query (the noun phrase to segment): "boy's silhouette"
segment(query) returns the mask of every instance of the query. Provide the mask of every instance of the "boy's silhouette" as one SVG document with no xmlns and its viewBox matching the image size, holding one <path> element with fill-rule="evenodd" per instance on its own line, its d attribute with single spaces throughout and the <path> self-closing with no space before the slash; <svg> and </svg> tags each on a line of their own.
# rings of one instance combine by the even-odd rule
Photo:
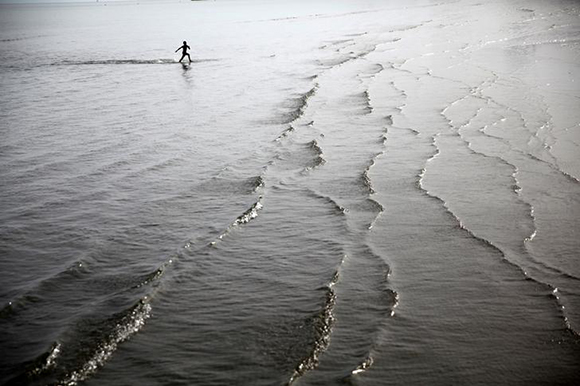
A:
<svg viewBox="0 0 580 386">
<path fill-rule="evenodd" d="M 189 53 L 186 51 L 191 48 L 187 45 L 186 41 L 183 41 L 183 45 L 176 50 L 175 52 L 179 51 L 181 48 L 182 52 L 182 56 L 180 60 L 178 61 L 181 62 L 187 55 L 189 62 L 190 63 L 191 63 L 191 59 Z"/>
</svg>

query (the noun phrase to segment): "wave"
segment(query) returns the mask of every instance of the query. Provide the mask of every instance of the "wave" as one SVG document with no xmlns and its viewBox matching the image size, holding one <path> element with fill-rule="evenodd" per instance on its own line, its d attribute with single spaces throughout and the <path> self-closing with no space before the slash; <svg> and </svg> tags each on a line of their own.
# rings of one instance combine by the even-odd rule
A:
<svg viewBox="0 0 580 386">
<path fill-rule="evenodd" d="M 370 230 L 373 228 L 379 217 L 385 210 L 384 206 L 379 202 L 371 198 L 367 198 L 365 202 L 365 206 L 368 207 L 368 210 L 375 213 L 375 217 L 371 220 L 367 226 L 367 229 Z"/>
<path fill-rule="evenodd" d="M 58 384 L 75 385 L 84 380 L 89 376 L 96 372 L 112 355 L 116 350 L 119 344 L 128 339 L 142 328 L 151 314 L 151 308 L 148 297 L 143 297 L 139 302 L 129 309 L 104 323 L 98 330 L 109 330 L 102 339 L 93 343 L 95 347 L 90 350 L 90 354 L 81 362 L 77 368 L 69 372 Z M 87 350 L 85 345 L 83 351 Z"/>
<path fill-rule="evenodd" d="M 249 177 L 242 179 L 237 175 L 232 176 L 225 173 L 220 172 L 220 175 L 212 177 L 193 186 L 192 190 L 197 194 L 212 195 L 250 195 L 256 192 L 265 185 L 265 179 L 263 175 L 260 175 Z"/>
<path fill-rule="evenodd" d="M 377 50 L 377 45 L 371 45 L 362 49 L 358 52 L 340 53 L 340 50 L 338 56 L 335 56 L 328 59 L 319 59 L 315 62 L 320 66 L 326 68 L 327 70 L 332 68 L 341 66 L 349 62 L 360 59 L 363 59 L 371 53 Z"/>
<path fill-rule="evenodd" d="M 374 359 L 373 354 L 380 345 L 380 339 L 377 339 L 381 331 L 377 331 L 377 338 L 374 338 L 373 344 L 365 358 L 356 366 L 344 380 L 349 384 L 353 384 L 354 382 L 353 378 L 357 375 L 363 373 L 372 367 L 374 363 Z M 390 317 L 395 317 L 395 309 L 399 303 L 399 296 L 397 292 L 389 289 L 390 297 L 392 299 Z"/>
<path fill-rule="evenodd" d="M 429 192 L 423 185 L 423 178 L 426 171 L 426 167 L 424 167 L 417 176 L 418 178 L 416 184 L 417 188 L 429 197 L 440 202 L 446 212 L 457 224 L 459 229 L 467 233 L 472 239 L 476 240 L 485 246 L 493 250 L 501 256 L 502 261 L 519 271 L 525 279 L 543 287 L 549 291 L 549 295 L 554 299 L 558 308 L 559 315 L 563 322 L 565 330 L 569 332 L 576 337 L 580 337 L 580 333 L 570 323 L 565 308 L 557 294 L 559 290 L 555 286 L 533 277 L 521 266 L 510 259 L 502 249 L 491 241 L 483 237 L 479 236 L 463 224 L 461 220 L 449 207 L 446 201 L 439 197 Z M 432 145 L 435 149 L 431 157 L 425 162 L 428 163 L 440 155 L 440 151 L 436 143 L 436 139 L 437 135 L 432 137 Z"/>
<path fill-rule="evenodd" d="M 336 201 L 332 198 L 328 196 L 322 194 L 308 188 L 307 193 L 307 194 L 314 198 L 322 200 L 331 205 L 338 215 L 339 214 L 343 215 L 348 212 L 348 209 L 342 206 Z"/>
<path fill-rule="evenodd" d="M 315 63 L 326 70 L 341 66 L 344 64 L 355 60 L 364 58 L 377 49 L 377 45 L 368 43 L 359 48 L 355 53 L 353 46 L 356 47 L 357 42 L 356 42 L 355 38 L 366 35 L 366 33 L 362 33 L 360 34 L 355 34 L 347 35 L 348 39 L 336 40 L 320 46 L 319 49 L 324 50 L 332 49 L 333 54 L 331 57 L 322 59 L 316 59 Z M 376 74 L 384 69 L 381 64 L 374 64 L 370 70 L 370 75 Z"/>
<path fill-rule="evenodd" d="M 327 59 L 320 59 L 316 60 L 316 64 L 327 69 L 330 69 L 339 66 L 352 60 L 353 56 L 349 54 L 341 54 L 341 55 Z"/>
<path fill-rule="evenodd" d="M 358 374 L 365 371 L 371 367 L 374 362 L 373 358 L 372 356 L 368 356 L 360 365 L 355 368 L 355 370 L 352 370 L 351 374 L 354 375 Z"/>
<path fill-rule="evenodd" d="M 81 262 L 76 262 L 69 268 L 40 282 L 26 293 L 4 307 L 0 313 L 0 322 L 15 326 L 26 326 L 31 315 L 45 315 L 45 324 L 59 331 L 57 339 L 42 353 L 32 360 L 23 362 L 15 368 L 10 370 L 13 376 L 6 384 L 15 385 L 34 383 L 75 385 L 97 371 L 113 354 L 117 349 L 118 345 L 140 330 L 151 313 L 150 299 L 156 291 L 155 283 L 163 276 L 170 260 L 151 272 L 140 275 L 89 275 L 95 271 Z M 77 302 L 55 304 L 54 299 L 63 299 L 63 292 L 75 291 L 86 292 L 89 287 L 92 294 L 91 298 L 86 297 L 80 307 Z M 12 328 L 14 344 L 23 339 L 26 329 Z M 111 314 L 109 309 L 119 303 L 134 304 L 119 313 Z M 56 320 L 53 310 L 56 306 L 64 317 Z M 90 309 L 89 314 L 85 313 L 85 309 Z"/>
<path fill-rule="evenodd" d="M 85 261 L 81 260 L 76 260 L 61 270 L 54 274 L 41 279 L 28 288 L 24 293 L 10 301 L 0 310 L 0 319 L 14 316 L 20 311 L 26 309 L 30 306 L 42 302 L 41 294 L 49 293 L 52 289 L 57 288 L 60 284 L 80 279 L 89 272 L 86 266 Z"/>
<path fill-rule="evenodd" d="M 473 90 L 471 96 L 484 100 L 487 104 L 491 103 L 502 109 L 515 115 L 521 123 L 521 127 L 527 130 L 529 139 L 528 144 L 535 140 L 540 142 L 540 148 L 547 152 L 547 156 L 551 157 L 551 162 L 531 153 L 530 150 L 526 150 L 511 141 L 507 138 L 489 133 L 489 129 L 493 127 L 495 124 L 485 126 L 477 131 L 490 138 L 496 139 L 507 145 L 510 149 L 526 157 L 543 163 L 565 176 L 567 179 L 576 183 L 580 182 L 580 179 L 565 171 L 559 165 L 556 157 L 552 154 L 550 146 L 538 137 L 538 130 L 532 130 L 529 124 L 522 113 L 516 109 L 500 102 L 489 96 L 483 96 L 481 90 Z M 442 111 L 444 117 L 448 108 L 466 98 L 467 96 L 455 101 Z M 506 120 L 506 116 L 504 116 L 497 122 L 502 122 Z M 493 73 L 495 79 L 493 83 L 497 82 L 498 75 Z"/>
<path fill-rule="evenodd" d="M 531 220 L 533 228 L 525 241 L 529 241 L 533 239 L 537 231 L 536 219 L 534 213 L 534 207 L 523 198 L 521 184 L 517 177 L 519 173 L 517 166 L 501 157 L 490 155 L 474 150 L 470 141 L 462 135 L 462 131 L 469 123 L 469 122 L 477 117 L 481 109 L 478 109 L 474 116 L 457 130 L 457 134 L 465 144 L 470 153 L 476 155 L 492 159 L 506 166 L 512 170 L 511 176 L 514 182 L 512 188 L 513 192 L 517 195 L 518 199 L 527 209 L 528 214 Z M 451 120 L 443 113 L 442 114 L 451 124 Z M 481 130 L 476 131 L 485 136 L 486 134 Z"/>
<path fill-rule="evenodd" d="M 257 190 L 265 186 L 265 180 L 263 176 L 257 176 L 255 177 L 249 178 L 246 182 L 249 187 L 251 188 L 252 192 L 256 192 Z"/>
<path fill-rule="evenodd" d="M 372 185 L 372 182 L 368 174 L 369 170 L 365 169 L 361 175 L 360 180 L 363 186 L 364 186 L 368 193 L 370 195 L 375 193 L 375 191 Z"/>
<path fill-rule="evenodd" d="M 41 295 L 66 290 L 63 283 L 67 283 L 67 287 L 73 285 L 78 282 L 88 280 L 95 290 L 108 294 L 114 291 L 122 291 L 128 289 L 132 290 L 141 288 L 154 283 L 162 277 L 165 272 L 165 266 L 163 265 L 150 272 L 139 275 L 125 274 L 127 275 L 102 275 L 91 280 L 90 276 L 93 271 L 88 261 L 84 260 L 77 260 L 70 264 L 63 270 L 51 276 L 46 277 L 38 282 L 21 295 L 10 301 L 0 310 L 0 319 L 14 317 L 20 312 L 32 307 L 38 308 L 44 299 Z"/>
<path fill-rule="evenodd" d="M 565 171 L 560 168 L 557 162 L 550 162 L 535 155 L 521 149 L 512 144 L 508 139 L 495 135 L 488 133 L 488 126 L 486 126 L 479 130 L 483 134 L 491 138 L 496 139 L 506 144 L 511 150 L 535 161 L 541 162 L 564 176 L 568 180 L 575 183 L 579 183 L 580 181 L 577 177 Z M 550 156 L 555 159 L 551 153 L 549 151 Z"/>
<path fill-rule="evenodd" d="M 467 119 L 464 118 L 460 124 L 455 124 L 453 120 L 448 116 L 448 112 L 449 108 L 469 98 L 473 98 L 488 102 L 488 100 L 480 95 L 482 90 L 473 89 L 470 94 L 458 99 L 450 104 L 439 113 L 447 121 L 449 126 L 455 129 L 455 135 L 459 137 L 470 153 L 479 156 L 494 160 L 506 166 L 512 170 L 511 177 L 514 182 L 512 190 L 517 195 L 518 199 L 527 209 L 527 211 L 534 228 L 530 232 L 530 236 L 525 240 L 532 240 L 537 231 L 536 220 L 534 214 L 534 209 L 532 205 L 523 198 L 521 184 L 517 177 L 519 173 L 517 166 L 503 158 L 499 156 L 490 155 L 473 149 L 473 144 L 463 135 L 467 128 L 476 118 L 478 118 L 483 110 L 483 106 L 479 106 Z M 488 136 L 482 128 L 474 132 L 484 136 Z"/>
<path fill-rule="evenodd" d="M 517 162 L 513 163 L 505 159 L 500 155 L 489 155 L 473 149 L 472 144 L 464 134 L 476 135 L 490 138 L 500 141 L 510 148 L 520 154 L 525 156 L 525 153 L 511 147 L 508 141 L 502 139 L 491 135 L 485 132 L 485 127 L 475 130 L 467 131 L 467 125 L 481 113 L 482 109 L 480 106 L 469 119 L 458 127 L 457 133 L 466 145 L 471 153 L 489 158 L 492 158 L 507 166 L 513 170 L 512 177 L 514 181 L 513 190 L 521 203 L 527 207 L 527 211 L 532 223 L 532 228 L 529 236 L 524 239 L 524 246 L 527 253 L 527 258 L 536 265 L 540 267 L 551 274 L 562 278 L 574 280 L 580 280 L 580 278 L 574 275 L 568 273 L 536 258 L 529 250 L 529 242 L 533 240 L 537 233 L 537 222 L 533 205 L 524 199 L 521 184 L 518 178 L 519 170 L 516 166 Z M 451 119 L 447 116 L 447 112 L 450 107 L 469 97 L 473 97 L 481 99 L 489 103 L 498 103 L 481 96 L 481 90 L 472 90 L 471 94 L 457 100 L 452 103 L 441 112 L 441 115 L 451 123 Z M 540 162 L 545 165 L 549 165 L 553 169 L 562 172 L 556 166 L 532 156 L 529 156 L 535 161 Z M 505 119 L 501 114 L 497 122 L 500 122 Z"/>
<path fill-rule="evenodd" d="M 53 342 L 47 350 L 28 363 L 24 364 L 25 369 L 23 373 L 14 376 L 5 383 L 6 386 L 27 384 L 31 383 L 30 381 L 38 379 L 49 372 L 54 371 L 57 361 L 62 349 L 62 345 L 58 342 Z"/>
<path fill-rule="evenodd" d="M 306 372 L 313 370 L 318 367 L 319 359 L 320 355 L 325 351 L 329 344 L 333 326 L 335 321 L 333 312 L 336 302 L 336 295 L 334 288 L 339 279 L 339 270 L 337 270 L 328 284 L 323 290 L 325 291 L 325 302 L 320 312 L 314 316 L 310 322 L 314 331 L 314 339 L 310 353 L 298 364 L 286 385 L 290 385 L 299 378 L 303 376 Z M 341 261 L 339 268 L 342 263 Z"/>
<path fill-rule="evenodd" d="M 389 30 L 389 33 L 398 32 L 405 32 L 416 29 L 422 27 L 426 24 L 431 22 L 433 20 L 427 20 L 429 21 L 425 21 L 419 24 L 403 26 L 393 29 Z M 399 40 L 401 39 L 396 39 Z"/>
<path fill-rule="evenodd" d="M 368 90 L 364 90 L 360 95 L 361 99 L 362 97 L 364 102 L 363 112 L 366 114 L 369 114 L 373 112 L 373 108 L 371 104 L 371 101 L 370 96 Z"/>
<path fill-rule="evenodd" d="M 395 38 L 383 40 L 379 45 L 387 45 L 391 44 L 396 43 L 402 40 L 402 38 L 397 37 Z M 389 65 L 390 68 L 394 68 L 392 64 Z"/>
<path fill-rule="evenodd" d="M 374 364 L 373 354 L 381 344 L 381 334 L 386 333 L 383 329 L 384 324 L 391 318 L 395 316 L 395 310 L 399 304 L 399 294 L 394 290 L 390 288 L 389 281 L 389 277 L 391 274 L 391 267 L 368 245 L 362 244 L 356 254 L 360 257 L 364 257 L 369 268 L 373 274 L 366 277 L 365 280 L 370 286 L 367 290 L 366 295 L 374 297 L 375 302 L 373 308 L 374 317 L 370 315 L 367 319 L 360 320 L 358 324 L 367 324 L 364 329 L 366 333 L 360 336 L 360 341 L 365 343 L 359 347 L 359 353 L 352 353 L 354 361 L 359 361 L 357 365 L 345 376 L 341 380 L 347 384 L 353 384 L 355 375 L 362 373 L 370 368 Z"/>
<path fill-rule="evenodd" d="M 14 385 L 33 382 L 39 382 L 62 385 L 76 385 L 93 375 L 114 355 L 119 345 L 141 330 L 152 311 L 151 300 L 158 287 L 150 289 L 145 288 L 158 281 L 166 272 L 169 265 L 174 261 L 170 259 L 156 269 L 141 275 L 122 276 L 112 275 L 93 278 L 90 274 L 95 269 L 81 261 L 75 262 L 63 271 L 42 281 L 27 294 L 3 308 L 0 314 L 4 318 L 18 317 L 19 311 L 31 308 L 38 309 L 39 302 L 44 302 L 44 298 L 34 295 L 48 291 L 53 287 L 66 291 L 68 287 L 78 285 L 79 281 L 92 287 L 103 293 L 97 301 L 91 303 L 90 308 L 102 309 L 87 315 L 81 315 L 73 324 L 66 327 L 58 339 L 43 353 L 14 372 L 16 376 L 7 382 Z M 259 200 L 246 211 L 235 219 L 227 231 L 239 225 L 247 223 L 256 217 L 263 204 Z M 103 317 L 102 307 L 108 308 L 112 303 L 131 302 L 131 293 L 139 293 L 138 301 L 122 311 L 114 314 L 106 313 Z M 263 183 L 263 178 L 259 176 L 246 181 L 252 186 L 257 187 Z M 184 247 L 183 252 L 188 251 L 192 243 L 188 242 Z M 61 283 L 68 283 L 64 288 Z"/>
<path fill-rule="evenodd" d="M 375 194 L 375 191 L 373 187 L 371 179 L 369 175 L 371 168 L 375 165 L 377 157 L 381 156 L 383 154 L 383 150 L 373 155 L 368 163 L 367 167 L 366 167 L 361 175 L 360 180 L 365 189 L 369 195 L 371 195 Z"/>
<path fill-rule="evenodd" d="M 260 198 L 257 202 L 256 202 L 245 212 L 241 215 L 234 221 L 233 225 L 245 224 L 249 222 L 258 216 L 258 211 L 263 208 L 263 206 L 260 201 L 261 197 Z"/>
<path fill-rule="evenodd" d="M 143 296 L 138 302 L 127 309 L 104 320 L 97 320 L 98 317 L 92 317 L 88 316 L 78 321 L 72 330 L 68 330 L 58 341 L 53 342 L 47 350 L 28 363 L 24 364 L 24 369 L 7 381 L 6 385 L 39 384 L 37 383 L 74 386 L 91 376 L 109 360 L 120 344 L 142 329 L 151 312 L 148 296 Z"/>
<path fill-rule="evenodd" d="M 354 40 L 352 39 L 337 39 L 339 40 L 334 40 L 327 43 L 317 48 L 321 49 L 325 49 L 329 47 L 340 46 L 345 46 L 345 43 L 349 43 L 350 46 Z"/>
<path fill-rule="evenodd" d="M 278 142 L 287 137 L 292 133 L 296 130 L 295 129 L 293 126 L 290 126 L 282 132 L 275 140 L 277 142 Z"/>
<path fill-rule="evenodd" d="M 87 65 L 149 65 L 170 64 L 174 64 L 181 63 L 174 59 L 120 59 L 98 60 L 77 61 L 73 60 L 66 60 L 54 63 L 50 65 L 57 66 L 64 66 Z M 191 63 L 199 63 L 208 62 L 219 61 L 219 59 L 196 59 L 191 61 Z"/>
<path fill-rule="evenodd" d="M 216 246 L 218 242 L 222 240 L 234 229 L 239 226 L 243 224 L 247 224 L 258 216 L 258 212 L 263 208 L 262 199 L 261 195 L 256 202 L 248 209 L 242 214 L 235 219 L 216 239 L 212 241 L 207 245 L 212 246 Z"/>
<path fill-rule="evenodd" d="M 312 141 L 308 143 L 308 147 L 315 153 L 315 157 L 312 161 L 306 168 L 306 170 L 310 170 L 319 166 L 325 163 L 326 162 L 324 158 L 323 157 L 323 153 L 322 149 L 316 140 L 312 140 Z"/>
<path fill-rule="evenodd" d="M 135 289 L 143 287 L 156 281 L 162 277 L 165 272 L 166 268 L 166 264 L 164 264 L 152 272 L 148 274 L 144 275 L 139 278 L 138 283 L 131 288 Z"/>
<path fill-rule="evenodd" d="M 291 111 L 285 114 L 283 120 L 283 124 L 290 124 L 296 121 L 303 116 L 307 107 L 309 99 L 314 96 L 318 88 L 317 82 L 311 89 L 297 97 L 290 99 L 289 103 L 291 107 Z"/>
<path fill-rule="evenodd" d="M 332 308 L 332 315 L 334 319 L 329 336 L 329 343 L 316 357 L 315 366 L 307 370 L 316 370 L 320 359 L 320 372 L 315 371 L 308 375 L 307 384 L 352 384 L 352 376 L 368 369 L 373 364 L 373 353 L 381 344 L 380 334 L 385 332 L 382 327 L 390 317 L 394 316 L 394 310 L 398 303 L 398 294 L 389 287 L 390 268 L 384 260 L 373 251 L 371 247 L 363 243 L 357 243 L 343 259 L 337 271 L 336 279 L 337 295 Z M 339 368 L 334 368 L 334 364 L 338 361 L 347 365 Z M 360 290 L 363 281 L 365 290 Z M 345 372 L 352 364 L 351 371 Z M 299 376 L 306 375 L 303 371 Z M 322 363 L 322 357 L 327 361 Z M 347 264 L 343 263 L 348 260 Z"/>
<path fill-rule="evenodd" d="M 39 357 L 38 360 L 41 363 L 32 370 L 33 374 L 36 375 L 41 373 L 55 366 L 56 360 L 61 352 L 62 348 L 61 344 L 58 342 L 54 342 L 48 351 Z"/>
<path fill-rule="evenodd" d="M 277 22 L 294 21 L 302 19 L 332 18 L 337 18 L 355 15 L 370 13 L 375 12 L 375 10 L 365 10 L 361 11 L 355 11 L 343 13 L 329 14 L 318 13 L 316 14 L 311 14 L 300 16 L 292 16 L 276 18 L 242 21 L 239 23 L 254 23 Z M 366 33 L 354 34 L 349 36 L 357 36 L 367 34 Z"/>
<path fill-rule="evenodd" d="M 49 35 L 36 35 L 34 36 L 25 36 L 9 38 L 0 39 L 0 42 L 3 43 L 7 43 L 11 42 L 22 41 L 27 40 L 40 38 L 48 36 Z"/>
</svg>

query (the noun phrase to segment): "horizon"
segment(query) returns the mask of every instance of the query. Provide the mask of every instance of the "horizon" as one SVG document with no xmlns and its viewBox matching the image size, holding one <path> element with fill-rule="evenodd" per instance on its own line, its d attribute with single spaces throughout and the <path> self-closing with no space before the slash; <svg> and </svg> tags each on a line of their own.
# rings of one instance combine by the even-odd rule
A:
<svg viewBox="0 0 580 386">
<path fill-rule="evenodd" d="M 164 2 L 168 2 L 165 0 L 26 0 L 22 1 L 16 0 L 0 0 L 0 4 L 11 5 L 45 4 L 82 3 L 143 3 Z M 198 1 L 202 0 L 174 0 L 171 2 L 181 2 Z"/>
</svg>

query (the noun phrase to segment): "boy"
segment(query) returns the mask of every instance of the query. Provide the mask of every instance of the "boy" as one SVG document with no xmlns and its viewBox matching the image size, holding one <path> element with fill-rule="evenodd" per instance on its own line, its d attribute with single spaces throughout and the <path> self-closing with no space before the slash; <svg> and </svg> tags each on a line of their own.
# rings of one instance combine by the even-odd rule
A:
<svg viewBox="0 0 580 386">
<path fill-rule="evenodd" d="M 180 62 L 187 56 L 189 60 L 189 63 L 191 63 L 191 59 L 189 53 L 186 51 L 191 48 L 187 45 L 186 41 L 183 41 L 183 45 L 176 50 L 175 52 L 179 51 L 181 48 L 182 52 L 182 56 L 180 60 L 178 61 Z"/>
</svg>

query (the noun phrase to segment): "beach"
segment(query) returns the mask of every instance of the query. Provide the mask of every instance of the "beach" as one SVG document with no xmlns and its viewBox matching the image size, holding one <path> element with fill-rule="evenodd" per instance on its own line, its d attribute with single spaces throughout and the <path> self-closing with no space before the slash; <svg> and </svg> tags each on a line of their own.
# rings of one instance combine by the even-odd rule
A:
<svg viewBox="0 0 580 386">
<path fill-rule="evenodd" d="M 0 385 L 418 385 L 577 385 L 580 378 L 580 4 L 575 1 L 391 1 L 221 0 L 0 4 L 0 349 Z M 190 47 L 191 63 L 175 52 L 185 39 Z"/>
</svg>

